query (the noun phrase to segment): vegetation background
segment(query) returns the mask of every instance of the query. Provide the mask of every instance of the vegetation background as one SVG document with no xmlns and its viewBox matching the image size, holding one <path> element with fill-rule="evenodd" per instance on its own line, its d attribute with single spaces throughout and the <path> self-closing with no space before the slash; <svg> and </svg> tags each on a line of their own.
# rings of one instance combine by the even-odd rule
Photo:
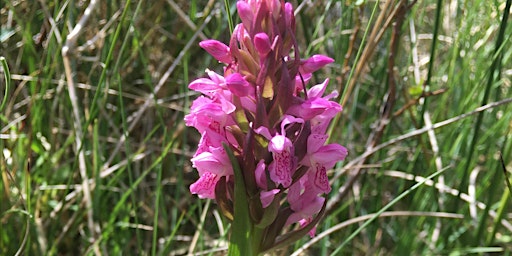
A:
<svg viewBox="0 0 512 256">
<path fill-rule="evenodd" d="M 190 80 L 204 76 L 205 68 L 221 71 L 223 67 L 197 45 L 200 40 L 211 38 L 226 42 L 229 38 L 227 6 L 237 24 L 235 1 L 160 0 L 148 1 L 99 1 L 20 0 L 0 2 L 2 55 L 0 123 L 0 255 L 91 255 L 221 255 L 225 253 L 229 223 L 221 217 L 214 202 L 199 199 L 189 193 L 188 186 L 198 178 L 189 161 L 198 141 L 198 132 L 184 126 L 183 118 L 196 94 L 186 88 Z M 317 83 L 329 76 L 331 89 L 339 90 L 344 113 L 332 124 L 331 139 L 346 146 L 350 153 L 346 160 L 329 173 L 333 186 L 327 213 L 314 239 L 308 237 L 274 254 L 279 255 L 433 255 L 462 255 L 474 253 L 510 254 L 512 250 L 512 201 L 506 182 L 512 170 L 511 106 L 512 48 L 512 28 L 507 20 L 510 13 L 510 1 L 459 0 L 325 1 L 295 0 L 298 36 L 303 58 L 319 53 L 333 57 L 337 61 L 313 78 Z"/>
</svg>

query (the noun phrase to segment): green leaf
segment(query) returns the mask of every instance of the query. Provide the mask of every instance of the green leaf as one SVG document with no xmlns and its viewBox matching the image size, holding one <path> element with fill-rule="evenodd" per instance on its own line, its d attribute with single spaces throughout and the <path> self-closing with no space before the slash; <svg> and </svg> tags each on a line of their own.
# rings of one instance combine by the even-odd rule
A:
<svg viewBox="0 0 512 256">
<path fill-rule="evenodd" d="M 234 218 L 231 230 L 231 235 L 229 240 L 228 255 L 231 256 L 240 256 L 251 255 L 251 240 L 250 242 L 251 225 L 249 213 L 248 199 L 245 190 L 243 175 L 237 160 L 229 146 L 224 143 L 222 144 L 229 157 L 233 168 L 235 180 L 234 191 L 235 191 L 234 204 Z"/>
<path fill-rule="evenodd" d="M 6 84 L 4 95 L 2 102 L 0 105 L 0 110 L 1 112 L 4 108 L 7 101 L 7 96 L 9 92 L 11 83 L 11 78 L 9 68 L 6 59 L 2 56 L 0 56 L 0 64 L 2 67 Z"/>
</svg>

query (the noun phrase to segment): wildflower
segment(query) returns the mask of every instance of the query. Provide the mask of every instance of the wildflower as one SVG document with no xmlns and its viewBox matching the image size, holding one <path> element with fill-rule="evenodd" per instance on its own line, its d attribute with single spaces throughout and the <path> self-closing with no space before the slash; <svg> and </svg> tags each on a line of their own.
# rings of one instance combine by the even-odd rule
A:
<svg viewBox="0 0 512 256">
<path fill-rule="evenodd" d="M 236 26 L 228 45 L 215 40 L 202 41 L 199 45 L 220 62 L 225 64 L 223 76 L 207 69 L 208 78 L 200 78 L 190 83 L 189 88 L 203 94 L 192 103 L 191 111 L 185 118 L 186 125 L 195 127 L 202 135 L 192 162 L 199 174 L 199 179 L 190 186 L 190 191 L 202 198 L 216 199 L 224 215 L 231 219 L 243 218 L 235 215 L 234 210 L 241 206 L 249 208 L 252 236 L 251 243 L 260 240 L 258 244 L 250 244 L 256 254 L 299 238 L 295 235 L 279 236 L 284 227 L 296 223 L 300 226 L 299 233 L 313 235 L 326 203 L 324 195 L 331 190 L 326 172 L 347 156 L 347 150 L 339 144 L 326 144 L 328 137 L 326 131 L 331 119 L 343 109 L 331 99 L 337 96 L 336 91 L 324 96 L 329 80 L 306 89 L 312 74 L 334 60 L 324 55 L 316 55 L 302 60 L 295 36 L 295 20 L 292 4 L 277 0 L 239 0 L 236 6 L 242 22 Z M 235 202 L 235 186 L 245 192 L 249 202 Z M 241 170 L 242 182 L 237 182 L 235 178 L 238 165 Z"/>
</svg>

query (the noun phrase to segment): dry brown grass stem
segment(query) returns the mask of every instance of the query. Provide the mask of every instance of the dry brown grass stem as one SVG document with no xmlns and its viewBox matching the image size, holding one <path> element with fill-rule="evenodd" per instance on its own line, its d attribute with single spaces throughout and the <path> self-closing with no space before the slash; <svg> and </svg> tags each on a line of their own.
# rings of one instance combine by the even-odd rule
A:
<svg viewBox="0 0 512 256">
<path fill-rule="evenodd" d="M 197 27 L 189 18 L 183 11 L 177 3 L 172 0 L 167 0 L 167 2 L 171 7 L 178 15 L 184 22 L 187 26 L 189 26 L 192 30 L 197 31 L 198 31 L 198 37 L 202 40 L 206 40 L 208 39 L 201 30 L 197 30 Z"/>
<path fill-rule="evenodd" d="M 355 158 L 349 162 L 343 167 L 341 171 L 337 172 L 334 179 L 337 179 L 347 171 L 358 165 L 361 159 L 366 158 L 381 150 L 397 143 L 405 140 L 425 133 L 431 129 L 437 129 L 462 120 L 476 114 L 489 109 L 495 108 L 499 106 L 507 104 L 512 103 L 512 98 L 507 98 L 497 102 L 493 102 L 483 106 L 479 107 L 474 110 L 460 115 L 437 123 L 432 124 L 432 126 L 424 126 L 423 128 L 414 130 L 405 134 L 396 137 L 378 145 L 370 150 L 367 150 L 362 154 Z"/>
<path fill-rule="evenodd" d="M 73 74 L 74 72 L 71 66 L 71 62 L 70 58 L 74 53 L 77 40 L 91 15 L 99 2 L 96 0 L 91 0 L 83 15 L 66 38 L 66 42 L 62 48 L 62 55 L 68 88 L 68 92 L 73 112 L 73 124 L 75 131 L 75 150 L 78 157 L 78 165 L 82 183 L 83 199 L 86 205 L 87 225 L 91 235 L 90 243 L 94 245 L 93 251 L 97 255 L 101 255 L 99 247 L 95 242 L 101 232 L 99 224 L 95 223 L 94 220 L 91 195 L 91 189 L 88 180 L 87 168 L 85 158 L 85 153 L 83 149 L 83 144 L 82 140 L 84 136 L 81 124 L 82 124 L 82 116 L 76 91 Z"/>
<path fill-rule="evenodd" d="M 431 147 L 433 154 L 436 171 L 443 170 L 443 165 L 441 157 L 439 155 L 439 148 L 437 140 L 435 133 L 433 129 L 427 131 L 428 136 Z M 435 243 L 439 238 L 441 231 L 441 221 L 437 219 L 435 228 L 432 234 L 431 244 L 435 244 Z M 432 126 L 432 123 L 429 112 L 425 112 L 424 117 L 426 127 Z M 445 179 L 443 174 L 440 174 L 437 179 L 439 184 L 442 186 L 445 186 Z M 444 198 L 439 196 L 438 203 L 441 211 L 444 207 Z"/>
<path fill-rule="evenodd" d="M 375 128 L 370 135 L 366 144 L 367 151 L 372 150 L 380 141 L 384 131 L 393 117 L 392 112 L 396 99 L 395 72 L 394 73 L 396 52 L 398 48 L 399 39 L 401 35 L 401 28 L 406 16 L 407 11 L 410 10 L 411 5 L 407 4 L 407 0 L 401 0 L 387 18 L 386 25 L 383 29 L 384 30 L 391 24 L 391 20 L 395 20 L 393 26 L 388 59 L 387 75 L 388 81 L 388 90 L 380 111 L 380 116 L 376 123 Z M 351 171 L 350 177 L 343 187 L 342 191 L 334 196 L 327 207 L 326 215 L 330 215 L 330 210 L 346 196 L 357 180 L 360 174 L 362 169 L 358 168 Z M 375 46 L 382 37 L 383 31 L 376 32 L 377 24 L 370 35 L 369 41 L 364 51 L 363 56 L 368 56 L 361 58 L 357 64 L 356 72 L 364 67 L 367 60 L 374 50 Z M 391 1 L 387 1 L 385 5 L 385 11 L 382 12 L 376 22 L 379 25 L 384 19 L 384 15 L 390 7 L 389 6 Z M 364 165 L 368 157 L 362 157 L 356 165 Z M 356 81 L 357 75 L 350 82 Z M 336 180 L 340 177 L 336 177 L 332 180 Z M 355 82 L 351 86 L 355 86 Z M 347 94 L 349 96 L 350 90 Z"/>
<path fill-rule="evenodd" d="M 153 92 L 149 94 L 144 103 L 138 110 L 134 115 L 134 117 L 131 122 L 127 129 L 120 138 L 113 151 L 110 157 L 104 164 L 102 168 L 102 171 L 109 168 L 110 165 L 117 155 L 125 141 L 129 133 L 134 129 L 141 119 L 146 111 L 150 106 L 154 106 L 155 97 L 167 81 L 167 80 L 181 61 L 190 48 L 196 40 L 201 32 L 209 22 L 213 16 L 214 12 L 210 12 L 206 18 L 203 23 L 193 35 L 167 70 L 161 77 L 159 81 L 155 87 L 154 86 Z"/>
<path fill-rule="evenodd" d="M 393 1 L 385 1 L 384 6 L 380 9 L 382 10 L 377 18 L 367 39 L 367 43 L 364 48 L 358 61 L 355 66 L 353 76 L 349 82 L 347 90 L 344 99 L 342 99 L 341 105 L 345 106 L 351 94 L 358 79 L 364 71 L 370 57 L 372 56 L 377 44 L 379 43 L 382 37 L 384 31 L 386 31 L 389 24 L 388 22 L 386 26 L 382 25 L 386 17 L 391 18 L 394 11 L 389 14 L 389 10 Z M 353 35 L 351 44 L 354 44 L 354 40 L 358 37 L 354 36 Z M 395 7 L 395 11 L 396 9 L 399 7 Z M 379 33 L 380 30 L 383 33 Z M 339 85 L 342 86 L 343 84 Z M 380 35 L 380 37 L 377 36 Z"/>
<path fill-rule="evenodd" d="M 381 150 L 404 140 L 423 134 L 431 130 L 437 129 L 462 120 L 466 118 L 486 110 L 510 103 L 512 102 L 512 98 L 508 98 L 500 101 L 495 102 L 479 107 L 474 110 L 446 120 L 433 124 L 430 126 L 424 126 L 423 128 L 414 130 L 410 132 L 396 137 L 372 148 L 368 148 L 365 152 L 347 163 L 341 170 L 336 172 L 332 180 L 333 181 L 338 179 L 348 171 L 352 169 L 356 166 L 360 166 L 363 159 L 367 159 L 368 157 Z M 331 212 L 341 200 L 348 192 L 351 186 L 357 178 L 356 176 L 352 176 L 339 190 L 330 200 L 327 206 L 327 213 Z"/>
<path fill-rule="evenodd" d="M 172 101 L 184 98 L 185 97 L 197 95 L 197 92 L 185 92 L 187 93 L 178 94 L 165 99 L 156 99 L 152 106 L 158 105 L 159 106 L 183 112 L 187 109 L 183 106 L 175 103 L 168 103 L 168 101 Z M 38 94 L 34 96 L 27 96 L 22 100 L 14 103 L 14 101 L 10 102 L 6 109 L 11 110 L 15 110 L 20 108 L 25 105 L 29 104 L 33 97 L 42 98 L 54 98 L 54 95 L 58 93 L 56 89 L 48 89 L 42 94 Z M 102 92 L 113 96 L 117 96 L 121 95 L 123 98 L 131 99 L 140 102 L 144 101 L 148 98 L 142 96 L 127 92 L 121 92 L 117 90 L 110 88 L 104 88 Z M 22 75 L 16 74 L 12 74 L 10 79 L 15 80 L 22 81 L 21 85 L 17 88 L 23 88 L 22 84 L 26 82 L 39 82 L 43 79 L 32 76 Z M 95 92 L 99 87 L 85 83 L 75 83 L 75 87 L 78 89 L 89 90 Z M 63 81 L 59 79 L 51 79 L 47 82 L 58 85 Z M 4 132 L 9 128 L 3 127 L 1 132 Z M 116 137 L 115 142 L 119 141 Z M 16 123 L 14 120 L 11 122 Z M 16 91 L 14 95 L 17 95 Z M 18 122 L 21 120 L 17 120 Z"/>
<path fill-rule="evenodd" d="M 353 218 L 338 224 L 321 233 L 317 235 L 299 248 L 290 256 L 296 256 L 301 255 L 305 250 L 313 245 L 325 237 L 335 232 L 348 226 L 374 218 L 376 214 L 367 214 Z M 461 214 L 457 214 L 444 212 L 427 212 L 405 211 L 391 211 L 387 212 L 384 212 L 378 216 L 381 218 L 388 217 L 425 217 L 446 218 L 461 219 L 465 217 Z"/>
<path fill-rule="evenodd" d="M 486 204 L 477 200 L 468 194 L 462 192 L 458 190 L 431 180 L 426 180 L 426 178 L 419 176 L 398 171 L 390 170 L 378 173 L 391 177 L 403 179 L 420 183 L 423 183 L 424 185 L 433 187 L 437 189 L 441 193 L 449 194 L 453 196 L 457 197 L 466 202 L 470 204 L 474 204 L 478 209 L 484 210 L 487 208 Z M 501 219 L 501 224 L 510 232 L 512 232 L 512 223 L 505 219 Z M 499 216 L 495 210 L 489 210 L 488 213 L 492 218 L 496 218 Z M 374 171 L 370 171 L 369 174 L 378 174 Z"/>
</svg>

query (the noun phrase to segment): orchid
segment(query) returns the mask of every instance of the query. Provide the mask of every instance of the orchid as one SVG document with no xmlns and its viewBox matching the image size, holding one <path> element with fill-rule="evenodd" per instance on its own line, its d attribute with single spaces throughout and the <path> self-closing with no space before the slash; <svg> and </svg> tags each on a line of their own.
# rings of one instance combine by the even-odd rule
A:
<svg viewBox="0 0 512 256">
<path fill-rule="evenodd" d="M 337 97 L 336 91 L 324 96 L 329 80 L 307 89 L 312 73 L 335 61 L 327 56 L 317 55 L 302 60 L 295 36 L 295 19 L 292 5 L 281 0 L 239 0 L 236 6 L 242 22 L 235 27 L 228 45 L 214 39 L 203 41 L 199 45 L 225 66 L 223 76 L 207 69 L 208 78 L 200 78 L 190 83 L 189 88 L 203 94 L 192 103 L 190 113 L 185 117 L 186 125 L 195 127 L 202 135 L 197 150 L 192 159 L 193 166 L 199 172 L 199 179 L 190 186 L 190 191 L 202 198 L 216 199 L 224 215 L 236 223 L 245 217 L 248 221 L 248 244 L 233 246 L 236 250 L 255 255 L 294 241 L 306 234 L 314 237 L 315 227 L 324 212 L 326 201 L 324 195 L 331 191 L 327 171 L 347 156 L 347 150 L 339 144 L 326 144 L 328 137 L 326 130 L 333 117 L 342 111 L 342 107 L 331 99 Z M 289 235 L 280 234 L 283 228 L 296 223 L 301 227 Z M 239 238 L 232 234 L 232 242 Z M 244 245 L 251 249 L 243 249 Z"/>
</svg>

